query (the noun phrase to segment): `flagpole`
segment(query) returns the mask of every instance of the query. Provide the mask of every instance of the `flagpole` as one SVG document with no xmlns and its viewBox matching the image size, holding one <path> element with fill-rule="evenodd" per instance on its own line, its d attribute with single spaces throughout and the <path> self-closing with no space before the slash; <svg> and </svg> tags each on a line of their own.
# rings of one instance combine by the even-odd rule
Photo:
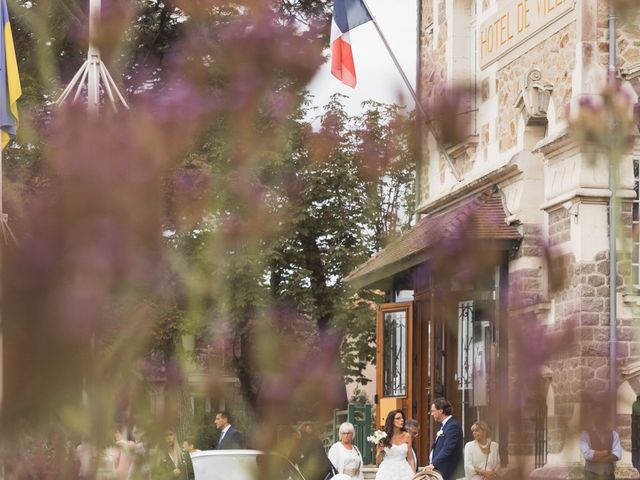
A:
<svg viewBox="0 0 640 480">
<path fill-rule="evenodd" d="M 447 151 L 441 143 L 435 131 L 431 125 L 429 117 L 423 107 L 421 102 L 398 61 L 372 12 L 367 3 L 366 0 L 361 0 L 367 10 L 376 29 L 394 63 L 406 86 L 414 100 L 415 104 L 427 126 L 436 141 L 438 146 L 454 176 L 458 182 L 462 181 L 462 177 L 457 170 Z"/>
<path fill-rule="evenodd" d="M 89 0 L 89 44 L 86 61 L 85 61 L 56 101 L 58 105 L 63 104 L 75 88 L 76 92 L 71 102 L 76 102 L 86 84 L 87 91 L 87 105 L 90 118 L 94 118 L 98 116 L 100 108 L 101 92 L 107 97 L 114 111 L 118 111 L 117 104 L 118 99 L 124 108 L 129 109 L 128 105 L 102 60 L 100 52 L 95 43 L 95 38 L 97 34 L 97 27 L 100 20 L 101 10 L 101 0 Z"/>
<path fill-rule="evenodd" d="M 4 395 L 4 363 L 3 342 L 4 324 L 1 312 L 0 313 L 0 411 L 2 411 Z M 0 222 L 2 222 L 1 228 L 4 230 L 4 223 L 5 221 L 3 207 L 3 149 L 0 144 Z M 3 260 L 3 252 L 0 252 L 0 274 L 4 275 L 2 258 Z M 4 464 L 2 464 L 2 475 L 4 478 Z M 2 302 L 2 292 L 0 289 L 0 302 Z M 2 244 L 3 248 L 4 244 Z"/>
<path fill-rule="evenodd" d="M 87 57 L 88 67 L 87 87 L 88 105 L 88 109 L 90 116 L 94 117 L 98 115 L 99 111 L 100 94 L 99 89 L 99 68 L 101 63 L 100 52 L 95 46 L 96 26 L 100 19 L 101 7 L 101 0 L 89 0 L 89 44 Z"/>
</svg>

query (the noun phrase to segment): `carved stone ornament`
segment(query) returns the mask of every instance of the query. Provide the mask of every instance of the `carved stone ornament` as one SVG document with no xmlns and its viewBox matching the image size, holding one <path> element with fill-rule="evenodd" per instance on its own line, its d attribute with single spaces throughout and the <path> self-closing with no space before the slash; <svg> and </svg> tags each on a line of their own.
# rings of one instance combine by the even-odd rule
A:
<svg viewBox="0 0 640 480">
<path fill-rule="evenodd" d="M 536 69 L 532 69 L 526 73 L 523 79 L 521 92 L 514 104 L 514 107 L 520 110 L 524 118 L 526 125 L 543 125 L 547 123 L 547 111 L 552 91 L 553 91 L 553 85 L 543 80 L 540 71 Z"/>
<path fill-rule="evenodd" d="M 630 83 L 634 90 L 636 94 L 640 97 L 640 62 L 627 66 L 620 69 L 620 74 L 622 78 Z"/>
</svg>

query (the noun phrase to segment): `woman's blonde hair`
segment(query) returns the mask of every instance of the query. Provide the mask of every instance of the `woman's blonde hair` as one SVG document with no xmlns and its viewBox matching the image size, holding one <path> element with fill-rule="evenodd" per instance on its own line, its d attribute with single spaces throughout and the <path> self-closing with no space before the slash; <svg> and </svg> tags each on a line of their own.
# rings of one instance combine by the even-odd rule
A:
<svg viewBox="0 0 640 480">
<path fill-rule="evenodd" d="M 471 427 L 471 431 L 473 432 L 475 428 L 479 429 L 485 432 L 486 436 L 490 438 L 491 432 L 491 430 L 487 423 L 483 421 L 477 421 L 473 423 Z"/>
</svg>

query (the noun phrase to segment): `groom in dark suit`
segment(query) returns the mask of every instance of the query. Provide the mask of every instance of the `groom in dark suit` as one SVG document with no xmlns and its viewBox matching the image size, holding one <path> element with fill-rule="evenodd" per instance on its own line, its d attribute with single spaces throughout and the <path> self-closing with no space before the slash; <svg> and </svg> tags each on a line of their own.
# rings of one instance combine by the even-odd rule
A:
<svg viewBox="0 0 640 480">
<path fill-rule="evenodd" d="M 440 472 L 444 480 L 452 480 L 457 469 L 462 460 L 463 436 L 461 428 L 452 415 L 452 405 L 444 398 L 438 398 L 431 405 L 430 413 L 436 422 L 441 423 L 441 427 L 436 436 L 430 455 L 430 464 L 423 469 L 426 471 L 436 470 Z"/>
<path fill-rule="evenodd" d="M 217 443 L 215 449 L 219 450 L 226 449 L 236 449 L 243 448 L 243 444 L 244 444 L 242 436 L 239 432 L 230 425 L 230 418 L 228 413 L 224 411 L 220 411 L 216 415 L 214 422 L 217 429 L 220 430 L 220 435 Z"/>
</svg>

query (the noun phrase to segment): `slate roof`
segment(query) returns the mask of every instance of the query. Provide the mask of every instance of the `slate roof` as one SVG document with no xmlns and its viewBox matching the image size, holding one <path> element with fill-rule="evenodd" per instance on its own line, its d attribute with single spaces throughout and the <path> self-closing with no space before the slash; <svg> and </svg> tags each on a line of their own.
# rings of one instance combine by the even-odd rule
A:
<svg viewBox="0 0 640 480">
<path fill-rule="evenodd" d="M 344 279 L 358 287 L 362 287 L 424 261 L 425 257 L 437 255 L 437 250 L 439 245 L 464 233 L 477 240 L 508 241 L 520 240 L 522 236 L 516 227 L 508 224 L 501 196 L 495 188 L 490 188 L 459 202 L 451 208 L 422 218 L 417 224 L 367 261 L 359 266 Z"/>
</svg>

